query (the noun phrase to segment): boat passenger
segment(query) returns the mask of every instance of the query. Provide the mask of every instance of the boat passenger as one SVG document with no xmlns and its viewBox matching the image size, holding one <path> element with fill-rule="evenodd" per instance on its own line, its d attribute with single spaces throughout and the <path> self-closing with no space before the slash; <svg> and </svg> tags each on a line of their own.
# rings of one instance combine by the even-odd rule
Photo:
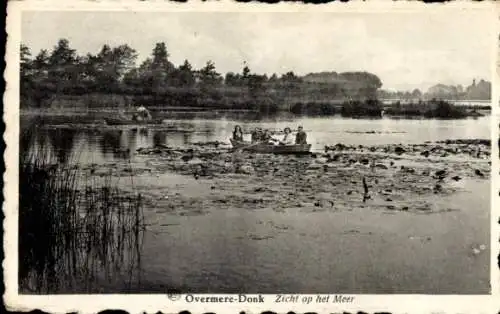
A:
<svg viewBox="0 0 500 314">
<path fill-rule="evenodd" d="M 233 132 L 233 140 L 239 142 L 243 142 L 243 133 L 241 127 L 238 125 L 236 125 Z"/>
<path fill-rule="evenodd" d="M 254 143 L 261 142 L 262 140 L 263 133 L 261 128 L 257 128 L 252 132 L 251 139 L 252 143 Z"/>
<path fill-rule="evenodd" d="M 267 128 L 266 131 L 265 129 L 262 135 L 261 141 L 265 143 L 269 143 L 272 139 L 273 140 L 270 132 Z"/>
<path fill-rule="evenodd" d="M 251 136 L 251 142 L 254 143 L 258 142 L 259 140 L 259 138 L 258 129 L 256 128 L 252 131 Z"/>
<path fill-rule="evenodd" d="M 257 129 L 254 129 L 251 134 L 251 141 L 252 143 L 256 143 L 258 140 L 258 138 Z"/>
<path fill-rule="evenodd" d="M 298 127 L 298 133 L 297 131 L 295 143 L 299 145 L 307 144 L 307 135 L 304 130 L 303 132 L 303 127 L 301 126 Z"/>
<path fill-rule="evenodd" d="M 151 113 L 150 113 L 148 109 L 143 106 L 141 106 L 136 109 L 136 111 L 137 115 L 140 120 L 144 120 L 148 121 L 152 119 Z"/>
<path fill-rule="evenodd" d="M 282 145 L 293 145 L 293 139 L 291 134 L 292 132 L 290 128 L 288 127 L 287 126 L 284 130 L 284 136 L 282 140 L 278 142 Z"/>
</svg>

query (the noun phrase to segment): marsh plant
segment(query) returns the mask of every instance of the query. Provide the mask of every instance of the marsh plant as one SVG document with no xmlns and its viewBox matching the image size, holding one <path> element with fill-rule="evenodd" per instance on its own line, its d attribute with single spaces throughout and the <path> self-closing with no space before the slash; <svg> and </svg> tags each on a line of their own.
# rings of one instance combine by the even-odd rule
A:
<svg viewBox="0 0 500 314">
<path fill-rule="evenodd" d="M 137 282 L 139 274 L 141 241 L 144 228 L 141 195 L 132 193 L 128 196 L 118 188 L 111 175 L 100 178 L 92 177 L 80 170 L 75 163 L 54 163 L 46 145 L 33 144 L 31 132 L 23 132 L 21 139 L 19 173 L 19 269 L 18 276 L 20 293 L 65 293 L 98 292 L 104 283 L 114 283 L 126 290 L 131 282 Z"/>
</svg>

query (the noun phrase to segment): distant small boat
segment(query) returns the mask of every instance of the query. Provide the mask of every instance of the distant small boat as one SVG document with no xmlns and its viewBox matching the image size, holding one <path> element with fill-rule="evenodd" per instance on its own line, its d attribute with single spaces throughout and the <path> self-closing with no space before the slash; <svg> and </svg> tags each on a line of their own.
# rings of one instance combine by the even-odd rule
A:
<svg viewBox="0 0 500 314">
<path fill-rule="evenodd" d="M 305 154 L 309 153 L 311 148 L 311 144 L 304 144 L 282 145 L 275 145 L 263 143 L 240 142 L 235 140 L 231 139 L 231 143 L 233 147 L 237 149 L 239 148 L 245 151 L 260 153 L 288 154 Z"/>
<path fill-rule="evenodd" d="M 116 118 L 104 118 L 105 121 L 107 125 L 136 125 L 157 124 L 161 124 L 162 120 L 161 119 L 151 120 L 132 120 Z"/>
</svg>

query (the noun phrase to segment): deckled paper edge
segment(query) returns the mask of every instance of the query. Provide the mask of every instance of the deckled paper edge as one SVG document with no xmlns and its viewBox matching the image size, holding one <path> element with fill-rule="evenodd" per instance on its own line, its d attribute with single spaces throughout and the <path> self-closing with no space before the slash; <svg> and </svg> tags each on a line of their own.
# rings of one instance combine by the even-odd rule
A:
<svg viewBox="0 0 500 314">
<path fill-rule="evenodd" d="M 500 298 L 499 289 L 500 275 L 497 264 L 497 257 L 499 253 L 499 225 L 500 209 L 499 194 L 500 184 L 498 151 L 500 78 L 497 69 L 500 28 L 499 13 L 500 4 L 492 3 L 472 3 L 468 1 L 458 1 L 446 4 L 398 3 L 389 3 L 377 0 L 375 4 L 357 2 L 328 4 L 324 5 L 306 5 L 298 3 L 272 5 L 255 3 L 247 4 L 225 1 L 214 3 L 191 2 L 186 4 L 179 3 L 118 1 L 100 2 L 76 1 L 34 1 L 10 2 L 8 6 L 7 25 L 6 69 L 4 75 L 6 83 L 6 91 L 4 95 L 4 121 L 6 125 L 4 136 L 6 147 L 4 154 L 6 169 L 4 176 L 4 248 L 5 258 L 3 262 L 5 287 L 4 302 L 9 310 L 30 310 L 35 308 L 55 313 L 65 313 L 75 311 L 82 313 L 91 313 L 106 309 L 123 309 L 132 313 L 160 311 L 170 313 L 188 310 L 194 313 L 214 312 L 219 313 L 235 313 L 235 311 L 244 311 L 248 313 L 258 313 L 268 310 L 276 312 L 311 312 L 326 313 L 342 311 L 354 312 L 358 311 L 371 312 L 380 311 L 422 313 L 438 312 L 453 313 L 490 313 L 497 310 Z M 377 12 L 392 10 L 403 11 L 424 9 L 430 6 L 435 10 L 450 8 L 489 10 L 488 18 L 494 18 L 496 30 L 492 51 L 494 55 L 492 67 L 492 133 L 491 236 L 491 281 L 492 295 L 473 296 L 425 295 L 356 295 L 355 303 L 342 305 L 334 304 L 286 304 L 274 303 L 274 298 L 270 295 L 266 295 L 266 304 L 187 304 L 181 301 L 173 302 L 165 295 L 67 295 L 35 296 L 19 295 L 17 287 L 17 213 L 18 175 L 19 105 L 19 55 L 21 10 L 87 10 L 186 11 L 244 11 L 253 12 L 268 11 L 311 12 L 337 10 L 348 12 L 366 11 Z"/>
</svg>

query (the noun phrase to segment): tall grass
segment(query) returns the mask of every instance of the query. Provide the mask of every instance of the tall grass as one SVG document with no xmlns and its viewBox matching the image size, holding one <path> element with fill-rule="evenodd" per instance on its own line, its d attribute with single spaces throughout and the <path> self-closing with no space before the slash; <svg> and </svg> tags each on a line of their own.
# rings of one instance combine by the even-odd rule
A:
<svg viewBox="0 0 500 314">
<path fill-rule="evenodd" d="M 98 291 L 99 283 L 120 279 L 123 285 L 130 285 L 140 266 L 140 246 L 144 229 L 141 195 L 126 195 L 115 186 L 110 175 L 102 180 L 94 179 L 83 173 L 73 164 L 58 164 L 53 162 L 46 145 L 34 147 L 32 131 L 22 133 L 21 140 L 19 167 L 19 288 L 21 293 L 52 293 L 93 292 Z"/>
</svg>

